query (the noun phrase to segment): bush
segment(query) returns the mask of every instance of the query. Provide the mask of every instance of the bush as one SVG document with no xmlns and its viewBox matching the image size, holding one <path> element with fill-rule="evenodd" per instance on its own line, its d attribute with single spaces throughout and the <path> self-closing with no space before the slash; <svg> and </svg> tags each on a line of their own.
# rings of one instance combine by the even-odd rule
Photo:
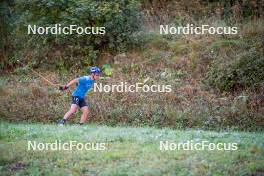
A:
<svg viewBox="0 0 264 176">
<path fill-rule="evenodd" d="M 63 65 L 69 68 L 73 65 L 90 65 L 96 62 L 99 51 L 104 50 L 109 50 L 113 52 L 126 50 L 133 37 L 132 33 L 138 31 L 141 24 L 139 20 L 140 15 L 138 2 L 134 0 L 129 2 L 128 0 L 120 1 L 115 0 L 109 1 L 102 0 L 102 1 L 89 0 L 81 1 L 75 1 L 71 0 L 67 1 L 61 0 L 56 0 L 46 1 L 42 0 L 40 1 L 16 1 L 5 8 L 9 12 L 10 19 L 16 17 L 16 20 L 9 25 L 10 27 L 7 35 L 9 35 L 14 39 L 12 43 L 16 47 L 12 49 L 13 55 L 8 56 L 9 64 L 16 64 L 12 61 L 21 58 L 28 58 L 28 61 L 23 61 L 31 64 L 34 60 L 34 65 L 38 66 L 44 63 L 48 65 Z M 27 25 L 33 25 L 46 27 L 49 26 L 54 26 L 54 24 L 61 24 L 61 26 L 77 25 L 84 27 L 105 27 L 105 35 L 53 35 L 49 34 L 45 35 L 27 35 Z M 4 22 L 8 22 L 9 18 L 5 17 Z M 56 64 L 62 60 L 62 64 Z"/>
<path fill-rule="evenodd" d="M 214 61 L 208 71 L 205 79 L 205 83 L 209 85 L 222 91 L 232 91 L 250 88 L 255 89 L 263 85 L 264 81 L 264 58 L 262 54 L 254 51 L 252 51 L 230 62 L 226 63 L 222 60 L 218 60 Z"/>
</svg>

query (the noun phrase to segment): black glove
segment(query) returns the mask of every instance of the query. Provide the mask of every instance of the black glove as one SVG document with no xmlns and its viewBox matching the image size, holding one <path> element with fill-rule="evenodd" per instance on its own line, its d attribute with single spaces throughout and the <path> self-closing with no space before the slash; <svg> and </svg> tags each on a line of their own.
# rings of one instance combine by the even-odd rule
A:
<svg viewBox="0 0 264 176">
<path fill-rule="evenodd" d="M 61 86 L 60 85 L 59 90 L 63 91 L 68 89 L 69 87 L 65 85 L 66 86 Z"/>
</svg>

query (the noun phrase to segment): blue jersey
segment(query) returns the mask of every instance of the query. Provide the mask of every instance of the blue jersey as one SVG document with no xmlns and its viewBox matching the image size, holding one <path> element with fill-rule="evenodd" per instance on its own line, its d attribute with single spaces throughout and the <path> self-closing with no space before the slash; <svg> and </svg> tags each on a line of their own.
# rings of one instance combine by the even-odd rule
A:
<svg viewBox="0 0 264 176">
<path fill-rule="evenodd" d="M 92 80 L 90 76 L 85 76 L 81 77 L 78 79 L 79 81 L 78 85 L 74 92 L 73 91 L 72 96 L 76 96 L 81 98 L 85 98 L 85 96 L 87 92 L 93 85 L 95 81 L 96 80 Z"/>
</svg>

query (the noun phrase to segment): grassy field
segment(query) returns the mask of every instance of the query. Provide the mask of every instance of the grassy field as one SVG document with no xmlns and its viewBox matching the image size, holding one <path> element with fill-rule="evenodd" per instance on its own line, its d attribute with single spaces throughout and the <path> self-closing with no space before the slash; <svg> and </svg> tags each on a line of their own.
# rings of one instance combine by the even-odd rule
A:
<svg viewBox="0 0 264 176">
<path fill-rule="evenodd" d="M 56 125 L 40 124 L 13 124 L 5 122 L 0 122 L 0 171 L 1 175 L 264 175 L 264 133 L 231 132 L 220 132 L 193 130 L 189 130 L 183 131 L 167 129 L 121 127 L 115 127 L 99 126 L 92 124 L 83 126 L 71 125 L 60 127 Z M 202 151 L 186 151 L 182 150 L 164 151 L 160 151 L 159 146 L 160 141 L 167 141 L 165 140 L 177 143 L 192 140 L 196 142 L 204 140 L 214 143 L 238 143 L 238 150 L 234 151 L 219 151 L 215 150 L 211 151 L 206 150 Z M 55 141 L 60 140 L 63 142 L 76 141 L 82 143 L 93 142 L 102 143 L 106 143 L 106 151 L 89 150 L 55 151 L 48 150 L 40 151 L 27 150 L 28 146 L 28 141 L 33 141 L 46 143 Z"/>
</svg>

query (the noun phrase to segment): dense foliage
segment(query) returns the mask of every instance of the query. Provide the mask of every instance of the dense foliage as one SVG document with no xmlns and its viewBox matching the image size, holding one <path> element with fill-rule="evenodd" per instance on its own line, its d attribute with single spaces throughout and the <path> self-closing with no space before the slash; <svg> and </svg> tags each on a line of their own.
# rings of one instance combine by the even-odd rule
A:
<svg viewBox="0 0 264 176">
<path fill-rule="evenodd" d="M 245 20 L 253 20 L 263 17 L 263 3 L 257 0 L 247 1 L 200 1 L 192 0 L 187 2 L 183 0 L 178 1 L 156 0 L 120 0 L 122 1 L 114 0 L 109 1 L 103 0 L 98 1 L 94 0 L 76 0 L 40 0 L 28 1 L 24 0 L 20 1 L 13 0 L 9 1 L 6 0 L 0 3 L 0 10 L 1 18 L 0 23 L 1 37 L 0 41 L 1 51 L 1 58 L 0 69 L 9 70 L 17 66 L 17 60 L 24 60 L 23 62 L 37 67 L 45 63 L 50 66 L 61 69 L 70 68 L 74 65 L 77 67 L 90 65 L 95 62 L 102 51 L 116 52 L 125 50 L 132 47 L 141 47 L 145 41 L 138 31 L 142 29 L 147 30 L 151 29 L 159 24 L 172 23 L 179 25 L 186 23 L 193 23 L 197 24 L 208 21 L 223 20 L 230 24 L 235 23 L 239 23 Z M 55 24 L 67 25 L 74 24 L 82 26 L 102 26 L 106 27 L 106 35 L 47 35 L 43 36 L 37 35 L 27 35 L 27 24 L 41 26 L 51 26 Z"/>
<path fill-rule="evenodd" d="M 52 0 L 50 1 L 43 0 L 39 1 L 16 1 L 12 3 L 3 3 L 2 5 L 4 16 L 3 23 L 8 23 L 11 19 L 16 18 L 10 25 L 5 24 L 5 28 L 15 42 L 9 43 L 16 51 L 8 50 L 11 54 L 7 57 L 5 62 L 1 63 L 2 68 L 7 65 L 13 65 L 12 61 L 22 58 L 28 58 L 33 65 L 39 65 L 42 63 L 51 63 L 57 66 L 69 67 L 76 64 L 90 65 L 94 62 L 98 55 L 99 51 L 105 50 L 116 51 L 125 50 L 131 40 L 131 34 L 139 29 L 140 23 L 139 19 L 140 15 L 138 3 L 135 1 L 122 0 L 104 1 L 87 0 L 83 1 L 63 0 Z M 27 25 L 33 25 L 46 27 L 56 24 L 60 24 L 65 26 L 74 25 L 85 27 L 105 27 L 105 35 L 38 35 L 27 35 Z M 6 27 L 13 27 L 10 30 Z"/>
<path fill-rule="evenodd" d="M 210 85 L 214 87 L 219 89 L 221 91 L 231 91 L 248 88 L 254 88 L 259 87 L 264 84 L 263 77 L 264 79 L 264 57 L 260 53 L 254 52 L 250 52 L 245 55 L 244 55 L 239 58 L 235 59 L 232 61 L 227 63 L 223 63 L 223 60 L 216 60 L 212 65 L 209 70 L 207 74 L 207 80 Z"/>
</svg>

